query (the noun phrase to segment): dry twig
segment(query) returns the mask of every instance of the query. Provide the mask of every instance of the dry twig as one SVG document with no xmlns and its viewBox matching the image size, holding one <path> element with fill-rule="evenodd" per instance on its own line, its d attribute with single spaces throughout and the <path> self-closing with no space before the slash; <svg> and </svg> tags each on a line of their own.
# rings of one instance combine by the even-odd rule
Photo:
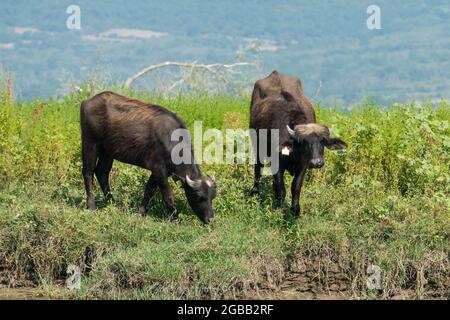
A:
<svg viewBox="0 0 450 320">
<path fill-rule="evenodd" d="M 161 68 L 171 66 L 175 66 L 183 68 L 196 68 L 203 69 L 216 74 L 222 69 L 232 71 L 235 67 L 252 65 L 246 62 L 242 62 L 230 64 L 206 64 L 188 63 L 184 63 L 169 61 L 167 61 L 162 63 L 148 66 L 134 75 L 130 77 L 125 81 L 124 86 L 126 88 L 130 87 L 133 82 L 147 73 Z"/>
</svg>

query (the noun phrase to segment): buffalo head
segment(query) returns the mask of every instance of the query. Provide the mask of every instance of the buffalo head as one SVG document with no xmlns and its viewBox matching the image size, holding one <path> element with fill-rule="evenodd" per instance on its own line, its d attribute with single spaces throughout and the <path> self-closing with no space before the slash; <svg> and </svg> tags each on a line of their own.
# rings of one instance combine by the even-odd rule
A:
<svg viewBox="0 0 450 320">
<path fill-rule="evenodd" d="M 294 153 L 300 154 L 304 162 L 305 161 L 309 168 L 321 168 L 324 164 L 324 146 L 331 150 L 337 150 L 344 149 L 348 146 L 345 142 L 337 138 L 331 138 L 329 128 L 324 125 L 313 123 L 308 124 L 303 124 L 297 125 L 292 129 L 288 124 L 287 130 L 294 143 L 293 145 Z"/>
<path fill-rule="evenodd" d="M 214 217 L 212 206 L 212 201 L 216 195 L 216 185 L 214 177 L 205 176 L 201 176 L 197 178 L 190 178 L 187 174 L 183 185 L 188 202 L 195 213 L 199 217 L 203 223 L 207 224 L 211 223 Z"/>
</svg>

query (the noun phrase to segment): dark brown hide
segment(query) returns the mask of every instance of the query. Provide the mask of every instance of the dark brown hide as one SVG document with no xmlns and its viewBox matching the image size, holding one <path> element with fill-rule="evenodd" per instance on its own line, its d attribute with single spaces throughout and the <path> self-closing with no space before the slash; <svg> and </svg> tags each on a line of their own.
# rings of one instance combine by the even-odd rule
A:
<svg viewBox="0 0 450 320">
<path fill-rule="evenodd" d="M 292 198 L 292 210 L 295 215 L 299 215 L 299 197 L 305 173 L 308 168 L 317 168 L 323 166 L 323 146 L 336 150 L 345 146 L 344 142 L 338 139 L 330 139 L 328 127 L 320 125 L 314 125 L 316 121 L 315 112 L 312 104 L 303 92 L 301 81 L 296 77 L 282 75 L 274 70 L 269 76 L 255 83 L 251 101 L 250 118 L 250 129 L 255 129 L 257 133 L 261 129 L 279 129 L 279 157 L 280 169 L 274 176 L 274 191 L 277 202 L 280 206 L 285 200 L 284 171 L 288 171 L 294 178 L 291 186 Z M 252 193 L 258 192 L 262 166 L 261 159 L 257 158 L 255 166 L 255 180 Z M 260 142 L 258 137 L 253 143 L 257 155 Z M 289 155 L 280 153 L 286 147 L 289 151 Z M 288 125 L 292 130 L 289 134 Z M 266 150 L 270 150 L 269 144 Z M 267 144 L 271 143 L 268 139 Z"/>
<path fill-rule="evenodd" d="M 159 106 L 145 103 L 110 92 L 103 92 L 82 103 L 80 117 L 82 138 L 83 174 L 87 195 L 87 205 L 90 210 L 96 208 L 93 196 L 93 177 L 95 173 L 106 199 L 111 199 L 110 188 L 108 178 L 114 160 L 138 166 L 153 171 L 146 187 L 140 211 L 144 215 L 150 198 L 157 187 L 161 190 L 166 206 L 172 217 L 176 218 L 173 193 L 168 181 L 170 176 L 182 181 L 188 201 L 202 221 L 209 223 L 213 217 L 211 202 L 215 194 L 215 184 L 211 178 L 203 176 L 197 164 L 183 164 L 175 165 L 171 158 L 171 151 L 178 141 L 171 141 L 172 132 L 177 129 L 186 129 L 185 124 L 177 115 Z M 194 188 L 186 181 L 186 177 L 196 182 Z M 193 159 L 192 146 L 190 151 Z"/>
</svg>

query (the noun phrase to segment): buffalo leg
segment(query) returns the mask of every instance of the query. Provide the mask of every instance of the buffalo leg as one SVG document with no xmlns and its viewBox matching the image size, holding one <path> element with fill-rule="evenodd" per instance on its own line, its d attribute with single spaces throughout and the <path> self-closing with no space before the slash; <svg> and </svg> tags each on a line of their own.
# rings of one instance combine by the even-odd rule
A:
<svg viewBox="0 0 450 320">
<path fill-rule="evenodd" d="M 176 210 L 174 206 L 174 197 L 173 192 L 170 186 L 167 178 L 166 178 L 158 184 L 163 197 L 168 212 L 171 220 L 176 220 L 178 217 Z"/>
<path fill-rule="evenodd" d="M 284 182 L 284 171 L 280 169 L 275 175 L 273 175 L 274 178 L 273 185 L 275 196 L 276 206 L 280 208 L 283 204 L 285 199 L 286 193 Z"/>
<path fill-rule="evenodd" d="M 112 166 L 113 162 L 113 158 L 104 152 L 101 152 L 95 170 L 95 174 L 102 190 L 106 201 L 110 201 L 112 198 L 109 182 L 109 176 Z"/>
<path fill-rule="evenodd" d="M 300 195 L 306 170 L 306 167 L 303 167 L 295 173 L 294 179 L 293 179 L 291 187 L 292 199 L 292 203 L 291 210 L 294 216 L 298 216 L 300 212 Z"/>
<path fill-rule="evenodd" d="M 261 164 L 258 159 L 257 162 L 254 166 L 254 173 L 255 177 L 254 178 L 254 182 L 253 186 L 251 190 L 251 195 L 255 195 L 259 193 L 259 186 L 261 175 L 262 164 Z"/>
<path fill-rule="evenodd" d="M 254 183 L 250 193 L 252 194 L 250 195 L 254 195 L 259 193 L 259 186 L 261 175 L 262 164 L 259 158 L 259 154 L 258 139 L 254 142 L 255 147 L 256 159 L 254 166 Z"/>
<path fill-rule="evenodd" d="M 143 200 L 142 200 L 140 209 L 139 210 L 140 213 L 143 217 L 147 212 L 147 207 L 150 200 L 154 192 L 157 187 L 157 183 L 154 177 L 154 175 L 151 175 L 146 184 Z"/>
<path fill-rule="evenodd" d="M 87 197 L 87 208 L 91 210 L 95 210 L 96 208 L 95 201 L 93 195 L 93 178 L 95 166 L 97 158 L 97 154 L 96 145 L 93 141 L 89 141 L 88 139 L 83 138 L 82 145 L 82 156 L 83 166 L 82 171 Z"/>
</svg>

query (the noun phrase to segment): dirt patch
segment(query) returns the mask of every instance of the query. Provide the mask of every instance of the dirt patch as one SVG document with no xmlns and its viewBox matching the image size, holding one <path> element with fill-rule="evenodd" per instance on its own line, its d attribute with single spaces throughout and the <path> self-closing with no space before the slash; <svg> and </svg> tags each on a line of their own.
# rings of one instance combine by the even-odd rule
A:
<svg viewBox="0 0 450 320">
<path fill-rule="evenodd" d="M 0 285 L 0 300 L 34 300 L 43 299 L 44 297 L 42 293 L 38 288 L 32 287 L 9 288 L 5 286 Z"/>
<path fill-rule="evenodd" d="M 260 284 L 256 294 L 247 293 L 246 298 L 257 297 L 261 299 L 300 300 L 333 300 L 366 299 L 408 300 L 421 299 L 432 300 L 449 299 L 449 290 L 448 286 L 440 286 L 434 285 L 430 278 L 427 284 L 422 286 L 418 289 L 415 279 L 412 278 L 408 285 L 404 287 L 394 289 L 373 291 L 366 288 L 366 274 L 359 274 L 348 266 L 341 265 L 329 257 L 317 256 L 294 255 L 289 257 L 282 276 L 276 285 L 268 285 L 269 281 Z"/>
<path fill-rule="evenodd" d="M 306 273 L 288 273 L 277 289 L 272 289 L 266 288 L 257 292 L 257 298 L 262 299 L 289 300 L 338 300 L 361 299 L 379 299 L 402 300 L 412 300 L 416 299 L 435 300 L 440 300 L 450 298 L 445 293 L 438 290 L 430 289 L 425 292 L 419 297 L 414 289 L 404 289 L 398 290 L 395 294 L 385 297 L 380 293 L 374 293 L 369 297 L 367 292 L 363 292 L 353 291 L 348 281 L 332 279 L 327 279 L 327 285 L 325 286 L 315 279 Z M 249 294 L 247 298 L 252 297 Z"/>
<path fill-rule="evenodd" d="M 295 300 L 337 300 L 360 299 L 384 299 L 401 300 L 424 299 L 449 299 L 449 293 L 448 286 L 440 287 L 435 287 L 431 285 L 423 286 L 423 290 L 417 290 L 412 281 L 407 287 L 397 289 L 393 291 L 378 292 L 368 291 L 365 286 L 364 274 L 360 274 L 358 279 L 355 272 L 348 268 L 344 268 L 337 263 L 323 257 L 311 256 L 297 256 L 288 258 L 284 263 L 270 256 L 262 256 L 252 261 L 258 271 L 253 282 L 239 282 L 216 293 L 214 287 L 205 289 L 202 299 L 255 299 Z M 40 287 L 35 287 L 33 281 L 13 281 L 14 277 L 9 276 L 7 269 L 0 273 L 0 300 L 57 299 L 61 298 L 66 291 L 62 282 L 57 284 L 57 288 L 62 289 L 51 293 L 45 292 Z M 177 294 L 182 299 L 188 297 L 187 292 L 182 291 Z M 131 297 L 134 289 L 133 285 L 129 290 Z M 108 299 L 107 294 L 103 299 Z"/>
<path fill-rule="evenodd" d="M 337 300 L 350 299 L 352 296 L 352 292 L 348 289 L 348 285 L 342 281 L 333 283 L 330 285 L 329 290 L 322 289 L 319 284 L 306 273 L 293 273 L 295 272 L 287 274 L 277 290 L 271 291 L 273 292 L 266 291 L 262 298 L 267 299 L 294 300 Z"/>
</svg>

